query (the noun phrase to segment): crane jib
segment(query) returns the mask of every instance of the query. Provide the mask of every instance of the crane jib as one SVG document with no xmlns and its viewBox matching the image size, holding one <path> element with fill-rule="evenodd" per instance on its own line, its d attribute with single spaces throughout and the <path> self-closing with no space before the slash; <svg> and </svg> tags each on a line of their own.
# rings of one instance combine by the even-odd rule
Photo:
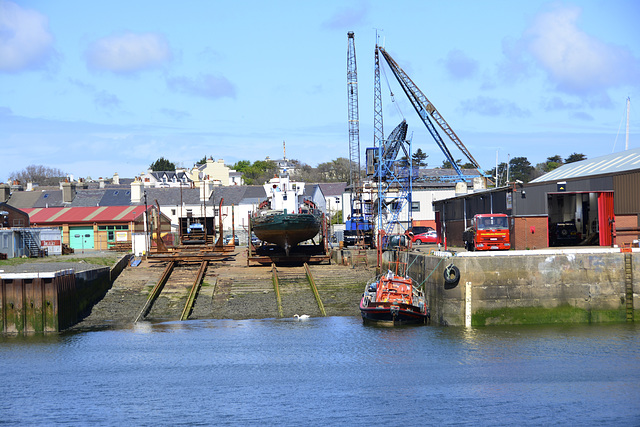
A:
<svg viewBox="0 0 640 427">
<path fill-rule="evenodd" d="M 484 174 L 478 163 L 435 107 L 413 82 L 404 71 L 382 47 L 377 47 L 382 54 L 405 93 L 445 156 L 461 178 L 463 176 L 462 171 L 456 163 L 441 137 L 431 122 L 429 116 L 434 119 L 440 127 L 481 174 Z"/>
</svg>

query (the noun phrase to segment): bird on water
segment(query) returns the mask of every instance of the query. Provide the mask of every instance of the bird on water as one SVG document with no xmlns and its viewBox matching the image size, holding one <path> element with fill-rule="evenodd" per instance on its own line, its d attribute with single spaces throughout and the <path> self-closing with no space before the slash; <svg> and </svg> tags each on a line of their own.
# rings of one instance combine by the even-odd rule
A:
<svg viewBox="0 0 640 427">
<path fill-rule="evenodd" d="M 301 315 L 296 314 L 295 313 L 293 317 L 297 320 L 306 320 L 310 318 L 310 316 L 305 314 Z"/>
</svg>

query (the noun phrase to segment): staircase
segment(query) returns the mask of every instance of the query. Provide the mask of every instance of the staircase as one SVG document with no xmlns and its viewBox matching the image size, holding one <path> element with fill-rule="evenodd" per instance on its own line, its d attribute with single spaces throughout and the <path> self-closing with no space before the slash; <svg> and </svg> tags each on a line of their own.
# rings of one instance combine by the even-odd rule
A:
<svg viewBox="0 0 640 427">
<path fill-rule="evenodd" d="M 37 257 L 41 256 L 40 246 L 39 239 L 36 238 L 31 230 L 27 229 L 20 229 L 19 233 L 24 243 L 27 254 L 30 257 Z"/>
</svg>

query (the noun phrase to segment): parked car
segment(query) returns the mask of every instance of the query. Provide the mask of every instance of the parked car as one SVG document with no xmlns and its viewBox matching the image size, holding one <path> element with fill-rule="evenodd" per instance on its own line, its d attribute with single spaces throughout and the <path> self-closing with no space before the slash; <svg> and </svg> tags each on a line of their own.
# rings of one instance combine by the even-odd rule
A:
<svg viewBox="0 0 640 427">
<path fill-rule="evenodd" d="M 224 244 L 230 244 L 231 242 L 232 236 L 230 235 L 226 235 L 224 238 Z M 237 235 L 235 235 L 233 241 L 234 239 L 234 245 L 237 246 L 239 245 L 239 239 Z"/>
<path fill-rule="evenodd" d="M 437 234 L 435 230 L 430 230 L 428 231 L 423 233 L 417 234 L 413 236 L 412 241 L 414 245 L 429 244 L 427 243 L 434 244 L 437 242 Z"/>
<path fill-rule="evenodd" d="M 261 244 L 261 240 L 254 234 L 252 233 L 251 239 L 251 243 L 255 246 L 257 246 Z"/>
</svg>

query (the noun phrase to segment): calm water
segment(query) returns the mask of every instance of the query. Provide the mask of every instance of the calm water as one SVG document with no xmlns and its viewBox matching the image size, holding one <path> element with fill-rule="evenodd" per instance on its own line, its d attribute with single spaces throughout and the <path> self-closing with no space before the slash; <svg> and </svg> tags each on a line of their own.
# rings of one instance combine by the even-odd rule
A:
<svg viewBox="0 0 640 427">
<path fill-rule="evenodd" d="M 0 337 L 0 424 L 17 425 L 226 425 L 426 425 L 459 424 L 494 425 L 640 425 L 640 325 L 461 328 L 421 327 L 387 328 L 364 326 L 358 318 L 334 317 L 298 322 L 292 320 L 196 321 L 155 324 L 143 323 L 132 329 L 93 331 L 54 336 Z"/>
</svg>

